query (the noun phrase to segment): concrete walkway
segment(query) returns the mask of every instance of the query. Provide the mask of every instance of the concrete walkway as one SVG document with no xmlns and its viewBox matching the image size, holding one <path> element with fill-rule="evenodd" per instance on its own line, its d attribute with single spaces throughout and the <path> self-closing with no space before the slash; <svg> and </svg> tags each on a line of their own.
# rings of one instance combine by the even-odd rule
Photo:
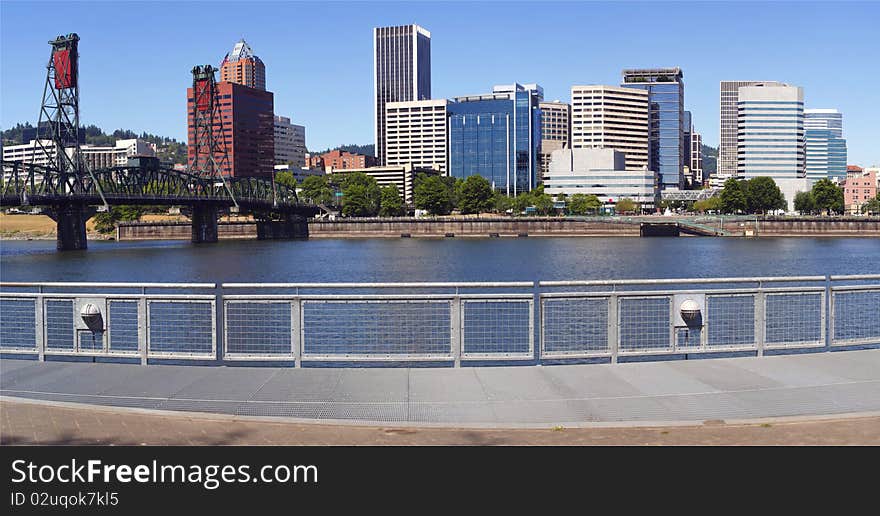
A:
<svg viewBox="0 0 880 516">
<path fill-rule="evenodd" d="M 766 357 L 616 364 L 466 368 L 366 368 L 362 369 L 174 366 L 32 361 L 3 359 L 0 363 L 0 394 L 7 397 L 147 409 L 282 418 L 312 422 L 341 422 L 398 426 L 513 427 L 593 426 L 624 423 L 642 426 L 684 422 L 701 423 L 707 421 L 880 412 L 880 350 L 854 351 Z"/>
</svg>

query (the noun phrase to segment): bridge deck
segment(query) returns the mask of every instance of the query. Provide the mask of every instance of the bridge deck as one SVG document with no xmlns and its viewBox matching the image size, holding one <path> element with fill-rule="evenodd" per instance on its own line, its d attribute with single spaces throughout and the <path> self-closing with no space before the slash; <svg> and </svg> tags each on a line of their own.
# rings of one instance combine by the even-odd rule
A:
<svg viewBox="0 0 880 516">
<path fill-rule="evenodd" d="M 443 369 L 399 368 L 368 368 L 362 369 L 174 366 L 32 361 L 5 359 L 0 362 L 0 394 L 12 397 L 165 410 L 296 418 L 311 420 L 344 420 L 374 423 L 512 426 L 580 425 L 601 422 L 677 422 L 839 414 L 880 411 L 880 350 L 857 351 L 765 357 L 641 363 Z"/>
</svg>

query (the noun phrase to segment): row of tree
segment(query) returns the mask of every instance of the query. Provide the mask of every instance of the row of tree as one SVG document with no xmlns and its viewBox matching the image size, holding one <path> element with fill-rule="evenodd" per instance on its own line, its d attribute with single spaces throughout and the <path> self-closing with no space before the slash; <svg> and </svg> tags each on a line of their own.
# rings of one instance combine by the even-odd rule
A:
<svg viewBox="0 0 880 516">
<path fill-rule="evenodd" d="M 813 214 L 818 213 L 835 214 L 833 213 L 842 214 L 845 208 L 843 190 L 838 186 L 828 179 L 822 179 L 814 183 L 811 191 L 797 193 L 794 200 L 794 209 L 802 214 Z"/>
<path fill-rule="evenodd" d="M 539 215 L 548 215 L 558 212 L 553 198 L 540 186 L 533 190 L 510 196 L 494 190 L 488 180 L 476 174 L 463 179 L 436 175 L 418 174 L 414 181 L 413 200 L 414 207 L 431 215 L 447 215 L 456 210 L 462 214 L 495 213 L 503 214 L 524 213 Z M 398 189 L 393 186 L 379 187 L 375 179 L 363 173 L 319 175 L 309 176 L 298 185 L 290 172 L 281 172 L 276 175 L 276 182 L 292 187 L 299 187 L 301 199 L 328 206 L 340 206 L 345 216 L 393 216 L 404 215 L 406 211 L 404 202 Z M 569 197 L 560 194 L 555 201 L 564 201 L 566 213 L 574 215 L 597 214 L 603 205 L 596 195 L 577 194 Z M 616 206 L 617 212 L 639 212 L 639 205 L 630 199 L 621 199 Z"/>
</svg>

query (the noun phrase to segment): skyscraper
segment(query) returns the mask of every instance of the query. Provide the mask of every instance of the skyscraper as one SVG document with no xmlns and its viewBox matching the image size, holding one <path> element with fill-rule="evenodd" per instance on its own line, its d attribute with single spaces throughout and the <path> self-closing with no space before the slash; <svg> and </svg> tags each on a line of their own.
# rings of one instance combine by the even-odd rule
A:
<svg viewBox="0 0 880 516">
<path fill-rule="evenodd" d="M 571 125 L 570 121 L 571 105 L 557 101 L 551 102 L 540 102 L 539 107 L 541 111 L 541 128 L 542 134 L 540 158 L 540 177 L 543 178 L 549 170 L 549 164 L 551 160 L 551 153 L 555 150 L 571 148 Z"/>
<path fill-rule="evenodd" d="M 775 179 L 788 179 L 803 178 L 805 174 L 803 95 L 803 88 L 785 85 L 781 86 L 755 86 L 741 86 L 738 91 L 738 144 L 737 148 L 738 156 L 737 175 L 747 178 L 766 176 Z"/>
<path fill-rule="evenodd" d="M 220 81 L 234 83 L 243 85 L 260 90 L 266 90 L 265 73 L 265 66 L 259 57 L 255 56 L 250 46 L 243 39 L 236 43 L 232 51 L 225 57 L 220 69 Z"/>
<path fill-rule="evenodd" d="M 739 88 L 743 86 L 780 86 L 784 84 L 774 81 L 720 81 L 720 120 L 719 147 L 716 174 L 721 175 L 735 175 L 737 171 L 737 116 L 738 110 L 737 105 Z"/>
<path fill-rule="evenodd" d="M 216 84 L 220 110 L 225 113 L 221 123 L 214 123 L 214 137 L 219 141 L 224 141 L 228 160 L 220 174 L 237 177 L 248 176 L 271 177 L 274 169 L 274 100 L 273 93 L 235 83 L 221 82 Z M 192 87 L 187 89 L 188 109 L 188 149 L 190 162 L 194 156 L 194 145 L 196 137 L 195 122 L 193 116 L 194 92 Z"/>
<path fill-rule="evenodd" d="M 648 166 L 649 104 L 649 95 L 647 91 L 637 89 L 598 85 L 571 86 L 571 148 L 576 149 L 612 149 L 625 153 L 625 169 L 641 169 Z"/>
<path fill-rule="evenodd" d="M 658 173 L 660 188 L 682 188 L 684 184 L 683 168 L 688 165 L 684 152 L 684 92 L 683 73 L 679 67 L 673 68 L 643 69 L 631 69 L 623 70 L 623 87 L 646 90 L 649 94 L 649 152 L 648 167 Z"/>
<path fill-rule="evenodd" d="M 842 114 L 835 109 L 804 109 L 804 121 L 806 148 L 806 176 L 813 181 L 824 178 L 844 180 L 846 176 L 847 147 L 842 130 Z"/>
<path fill-rule="evenodd" d="M 374 72 L 375 102 L 374 106 L 375 148 L 376 156 L 380 165 L 386 165 L 386 152 L 385 121 L 386 113 L 385 104 L 389 102 L 402 102 L 418 100 L 426 100 L 431 98 L 430 49 L 431 35 L 428 31 L 417 25 L 413 25 L 373 28 L 374 50 Z"/>
<path fill-rule="evenodd" d="M 693 130 L 691 111 L 684 111 L 682 121 L 682 145 L 683 167 L 688 167 L 688 175 L 684 178 L 686 182 L 690 183 L 691 185 L 696 184 L 696 180 L 693 169 L 691 165 L 691 141 Z"/>
<path fill-rule="evenodd" d="M 508 195 L 516 195 L 536 187 L 541 137 L 541 115 L 539 104 L 543 97 L 543 90 L 535 84 L 495 86 L 491 94 L 458 97 L 446 108 L 449 115 L 449 176 L 464 178 L 473 175 L 480 175 L 489 181 L 495 189 Z"/>
</svg>

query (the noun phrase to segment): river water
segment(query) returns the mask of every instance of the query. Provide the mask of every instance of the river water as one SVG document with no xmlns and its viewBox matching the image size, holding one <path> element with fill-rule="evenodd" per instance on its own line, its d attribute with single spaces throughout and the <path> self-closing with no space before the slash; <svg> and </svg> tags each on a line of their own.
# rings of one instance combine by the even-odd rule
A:
<svg viewBox="0 0 880 516">
<path fill-rule="evenodd" d="M 304 241 L 261 241 L 245 240 L 195 245 L 185 241 L 89 242 L 89 250 L 58 253 L 54 241 L 0 241 L 0 281 L 288 282 L 503 281 L 533 281 L 538 280 L 764 276 L 880 273 L 880 238 L 661 238 L 599 237 L 581 238 L 531 237 L 525 238 L 433 239 L 316 239 Z"/>
</svg>

